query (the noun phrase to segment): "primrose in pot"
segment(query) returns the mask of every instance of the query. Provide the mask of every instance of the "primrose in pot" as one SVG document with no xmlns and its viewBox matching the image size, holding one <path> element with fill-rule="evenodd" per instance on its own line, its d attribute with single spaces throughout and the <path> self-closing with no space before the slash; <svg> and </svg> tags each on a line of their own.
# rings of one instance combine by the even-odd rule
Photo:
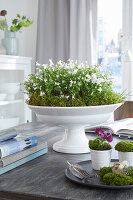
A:
<svg viewBox="0 0 133 200">
<path fill-rule="evenodd" d="M 122 141 L 118 142 L 115 146 L 115 150 L 119 151 L 118 152 L 118 157 L 120 162 L 124 161 L 124 160 L 128 161 L 129 165 L 132 166 L 133 166 L 133 142 L 131 141 Z"/>
<path fill-rule="evenodd" d="M 93 140 L 89 140 L 89 146 L 91 155 L 92 167 L 92 168 L 96 170 L 100 170 L 100 168 L 104 167 L 108 167 L 110 166 L 111 154 L 112 150 L 112 146 L 110 145 L 110 141 L 111 143 L 113 139 L 112 135 L 112 131 L 110 130 L 103 131 L 102 128 L 97 128 L 95 131 L 95 132 L 98 136 L 97 138 Z"/>
</svg>

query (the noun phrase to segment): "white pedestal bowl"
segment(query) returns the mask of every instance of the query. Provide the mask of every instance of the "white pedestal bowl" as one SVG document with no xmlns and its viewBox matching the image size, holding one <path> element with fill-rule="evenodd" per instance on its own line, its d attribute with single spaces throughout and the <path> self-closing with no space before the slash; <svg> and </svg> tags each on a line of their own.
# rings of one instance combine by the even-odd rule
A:
<svg viewBox="0 0 133 200">
<path fill-rule="evenodd" d="M 86 136 L 85 135 L 85 127 L 96 125 L 100 124 L 108 120 L 116 109 L 122 104 L 120 103 L 118 104 L 104 105 L 100 106 L 72 107 L 55 107 L 35 106 L 30 106 L 29 104 L 29 108 L 34 112 L 35 112 L 39 121 L 44 122 L 48 124 L 58 125 L 59 126 L 63 126 L 65 129 L 65 135 L 61 141 L 56 142 L 53 146 L 53 150 L 64 153 L 72 153 L 76 154 L 79 153 L 87 153 L 90 151 L 88 145 L 88 140 Z"/>
</svg>

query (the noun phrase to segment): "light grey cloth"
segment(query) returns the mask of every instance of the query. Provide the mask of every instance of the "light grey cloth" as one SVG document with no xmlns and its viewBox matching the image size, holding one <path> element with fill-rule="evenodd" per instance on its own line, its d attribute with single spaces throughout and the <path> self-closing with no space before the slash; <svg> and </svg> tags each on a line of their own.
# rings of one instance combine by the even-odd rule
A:
<svg viewBox="0 0 133 200">
<path fill-rule="evenodd" d="M 59 60 L 67 61 L 69 58 L 74 60 L 87 61 L 91 64 L 95 64 L 97 60 L 97 45 L 96 41 L 97 31 L 97 0 L 39 0 L 38 24 L 37 43 L 37 61 L 40 63 L 48 63 L 50 57 L 55 63 Z"/>
</svg>

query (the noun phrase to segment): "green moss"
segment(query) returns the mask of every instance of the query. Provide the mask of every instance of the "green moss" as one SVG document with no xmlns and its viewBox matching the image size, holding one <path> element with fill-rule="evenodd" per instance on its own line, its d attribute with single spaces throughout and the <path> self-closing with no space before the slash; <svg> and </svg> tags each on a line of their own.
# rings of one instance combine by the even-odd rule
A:
<svg viewBox="0 0 133 200">
<path fill-rule="evenodd" d="M 101 138 L 99 137 L 94 140 L 89 140 L 89 145 L 90 149 L 95 150 L 108 150 L 112 149 L 111 145 Z"/>
<path fill-rule="evenodd" d="M 112 173 L 112 167 L 104 167 L 100 169 L 98 173 L 101 179 L 103 179 L 104 175 L 108 173 Z"/>
<path fill-rule="evenodd" d="M 129 176 L 123 175 L 125 174 L 112 173 L 108 173 L 104 175 L 103 178 L 103 182 L 107 185 L 118 186 L 122 186 L 131 184 L 133 182 L 133 178 Z"/>
<path fill-rule="evenodd" d="M 122 152 L 133 152 L 133 142 L 129 141 L 121 141 L 115 145 L 115 150 Z"/>
<path fill-rule="evenodd" d="M 128 168 L 126 172 L 130 175 L 129 176 L 133 177 L 133 167 L 128 167 Z"/>
</svg>

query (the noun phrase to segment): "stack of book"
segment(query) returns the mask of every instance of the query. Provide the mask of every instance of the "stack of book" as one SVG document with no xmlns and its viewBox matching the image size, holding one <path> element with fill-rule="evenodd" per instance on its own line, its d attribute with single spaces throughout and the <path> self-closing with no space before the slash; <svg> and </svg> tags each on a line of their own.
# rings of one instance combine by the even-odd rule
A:
<svg viewBox="0 0 133 200">
<path fill-rule="evenodd" d="M 38 141 L 38 138 L 35 136 L 17 135 L 17 131 L 14 129 L 8 129 L 10 130 L 0 131 L 0 175 L 9 171 L 21 165 L 38 157 L 47 153 L 47 143 L 41 140 Z"/>
</svg>

